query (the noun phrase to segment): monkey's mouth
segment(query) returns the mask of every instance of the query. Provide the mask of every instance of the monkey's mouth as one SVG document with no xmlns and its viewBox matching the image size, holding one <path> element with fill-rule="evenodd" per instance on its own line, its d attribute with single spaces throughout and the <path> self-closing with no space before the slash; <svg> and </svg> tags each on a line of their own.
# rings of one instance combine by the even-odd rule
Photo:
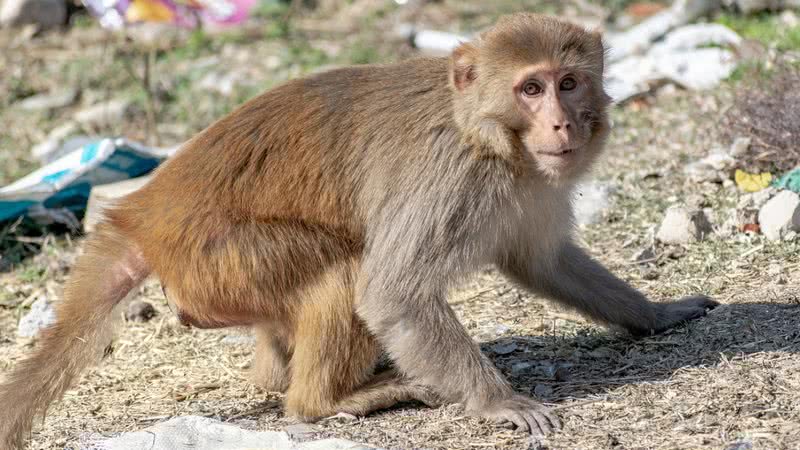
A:
<svg viewBox="0 0 800 450">
<path fill-rule="evenodd" d="M 574 153 L 575 149 L 569 148 L 565 149 L 564 149 L 556 151 L 539 151 L 536 153 L 549 156 L 561 157 L 564 157 Z"/>
</svg>

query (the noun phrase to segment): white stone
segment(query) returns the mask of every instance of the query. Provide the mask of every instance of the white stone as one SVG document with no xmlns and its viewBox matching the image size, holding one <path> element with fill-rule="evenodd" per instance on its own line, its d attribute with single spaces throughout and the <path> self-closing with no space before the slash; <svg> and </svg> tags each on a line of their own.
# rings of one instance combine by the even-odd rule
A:
<svg viewBox="0 0 800 450">
<path fill-rule="evenodd" d="M 131 103 L 126 100 L 117 99 L 96 104 L 77 112 L 74 117 L 76 121 L 84 125 L 99 126 L 104 126 L 116 124 L 124 119 L 125 115 L 129 110 Z"/>
<path fill-rule="evenodd" d="M 67 13 L 66 2 L 63 0 L 4 0 L 0 8 L 0 26 L 5 27 L 33 24 L 43 29 L 56 27 L 66 23 Z"/>
<path fill-rule="evenodd" d="M 56 318 L 54 309 L 45 297 L 41 297 L 32 303 L 28 313 L 22 317 L 19 323 L 17 334 L 21 337 L 31 338 L 36 336 L 40 330 L 54 323 Z"/>
<path fill-rule="evenodd" d="M 800 232 L 800 195 L 788 190 L 783 190 L 765 203 L 758 213 L 758 220 L 762 232 L 769 240 L 778 240 L 789 231 Z"/>
<path fill-rule="evenodd" d="M 245 335 L 238 334 L 234 335 L 228 335 L 224 337 L 219 342 L 226 345 L 237 346 L 248 346 L 255 345 L 256 341 L 256 337 L 249 335 Z"/>
<path fill-rule="evenodd" d="M 580 225 L 586 225 L 596 223 L 600 218 L 609 205 L 609 199 L 610 195 L 615 190 L 610 186 L 603 183 L 593 181 L 580 184 L 575 188 L 573 196 L 573 206 L 576 222 Z"/>
<path fill-rule="evenodd" d="M 702 210 L 698 210 L 691 212 L 683 206 L 673 206 L 668 209 L 655 237 L 661 242 L 669 244 L 684 244 L 704 239 L 707 234 L 711 232 L 711 225 L 706 215 Z"/>
<path fill-rule="evenodd" d="M 740 137 L 735 139 L 731 146 L 729 150 L 729 155 L 735 158 L 743 156 L 749 148 L 751 143 L 751 137 Z"/>
<path fill-rule="evenodd" d="M 719 182 L 726 178 L 724 172 L 733 167 L 736 161 L 729 155 L 727 151 L 720 149 L 713 149 L 707 156 L 686 166 L 685 172 L 692 181 L 699 182 Z"/>
<path fill-rule="evenodd" d="M 181 416 L 152 426 L 140 431 L 122 433 L 116 437 L 108 438 L 97 434 L 83 437 L 79 446 L 81 450 L 221 450 L 259 449 L 282 450 L 365 450 L 375 448 L 343 439 L 325 439 L 314 441 L 297 442 L 292 439 L 289 433 L 282 431 L 255 431 L 249 430 L 208 418 L 196 416 Z"/>
</svg>

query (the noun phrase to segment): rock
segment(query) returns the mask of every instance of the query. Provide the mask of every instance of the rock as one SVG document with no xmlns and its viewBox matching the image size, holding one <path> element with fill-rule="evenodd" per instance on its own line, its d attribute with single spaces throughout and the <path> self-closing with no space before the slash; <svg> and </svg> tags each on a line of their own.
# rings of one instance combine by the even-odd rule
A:
<svg viewBox="0 0 800 450">
<path fill-rule="evenodd" d="M 498 343 L 491 346 L 490 348 L 495 354 L 500 355 L 504 355 L 512 353 L 518 348 L 517 344 L 513 342 L 507 342 L 505 343 Z"/>
<path fill-rule="evenodd" d="M 113 125 L 123 120 L 129 110 L 131 105 L 130 101 L 121 99 L 117 99 L 104 102 L 102 102 L 81 110 L 75 114 L 74 119 L 79 123 L 84 125 L 97 127 Z"/>
<path fill-rule="evenodd" d="M 235 346 L 238 345 L 255 345 L 256 341 L 256 337 L 249 335 L 228 335 L 219 340 L 222 344 Z"/>
<path fill-rule="evenodd" d="M 164 328 L 178 333 L 189 331 L 191 328 L 188 326 L 183 324 L 177 316 L 173 315 L 168 317 L 164 324 Z"/>
<path fill-rule="evenodd" d="M 767 270 L 767 274 L 771 277 L 780 277 L 783 271 L 783 268 L 781 264 L 773 263 L 768 266 Z"/>
<path fill-rule="evenodd" d="M 296 440 L 305 440 L 313 436 L 313 434 L 319 432 L 320 428 L 311 424 L 303 423 L 299 423 L 297 424 L 293 424 L 285 427 L 284 430 L 289 435 L 291 439 Z"/>
<path fill-rule="evenodd" d="M 39 94 L 28 97 L 16 103 L 14 106 L 26 111 L 34 111 L 49 110 L 61 108 L 68 106 L 74 103 L 78 96 L 78 91 L 74 89 L 69 89 L 63 91 Z"/>
<path fill-rule="evenodd" d="M 692 181 L 699 182 L 719 182 L 729 178 L 727 173 L 735 164 L 735 159 L 722 149 L 713 149 L 707 156 L 686 166 L 684 171 Z"/>
<path fill-rule="evenodd" d="M 609 185 L 598 182 L 588 182 L 579 185 L 574 189 L 573 205 L 576 222 L 580 225 L 586 225 L 596 223 L 600 218 L 609 205 L 609 196 L 615 190 Z"/>
<path fill-rule="evenodd" d="M 555 363 L 547 362 L 540 362 L 536 367 L 536 371 L 542 374 L 543 377 L 548 378 L 554 378 L 558 368 Z"/>
<path fill-rule="evenodd" d="M 656 239 L 663 243 L 672 244 L 684 244 L 704 239 L 706 235 L 710 233 L 712 229 L 711 225 L 705 213 L 701 210 L 696 210 L 692 212 L 681 206 L 673 206 L 668 209 L 656 235 Z"/>
<path fill-rule="evenodd" d="M 45 297 L 41 297 L 34 301 L 31 305 L 29 312 L 22 317 L 19 323 L 17 333 L 19 337 L 31 338 L 36 336 L 40 330 L 54 323 L 56 318 L 53 306 L 49 303 Z"/>
<path fill-rule="evenodd" d="M 569 381 L 572 377 L 571 372 L 568 367 L 564 366 L 559 366 L 556 370 L 553 377 L 556 381 L 563 382 Z"/>
<path fill-rule="evenodd" d="M 750 146 L 751 142 L 751 137 L 740 137 L 735 139 L 730 148 L 728 152 L 729 155 L 735 158 L 741 157 L 746 153 Z"/>
<path fill-rule="evenodd" d="M 533 392 L 537 398 L 548 397 L 552 395 L 554 391 L 552 387 L 542 384 L 538 384 L 534 387 Z"/>
<path fill-rule="evenodd" d="M 632 260 L 638 264 L 645 265 L 654 263 L 657 258 L 657 254 L 652 246 L 643 249 L 638 252 L 633 256 Z"/>
<path fill-rule="evenodd" d="M 780 192 L 764 204 L 758 214 L 758 222 L 762 232 L 769 240 L 780 240 L 787 232 L 792 231 L 796 232 L 800 231 L 800 196 L 793 192 L 786 190 Z"/>
<path fill-rule="evenodd" d="M 151 303 L 143 301 L 133 301 L 129 304 L 125 314 L 126 321 L 139 322 L 147 322 L 157 315 L 157 312 Z"/>
<path fill-rule="evenodd" d="M 657 269 L 653 267 L 650 267 L 643 270 L 641 275 L 644 280 L 652 281 L 656 280 L 660 277 L 660 273 Z"/>
<path fill-rule="evenodd" d="M 524 362 L 520 362 L 512 364 L 511 368 L 511 372 L 512 374 L 517 375 L 525 372 L 532 367 L 533 367 L 533 364 L 529 362 L 523 361 Z"/>
<path fill-rule="evenodd" d="M 716 229 L 716 234 L 721 238 L 729 238 L 740 230 L 739 222 L 738 209 L 732 208 L 728 209 L 725 215 L 725 219 L 721 225 Z"/>
<path fill-rule="evenodd" d="M 725 447 L 725 450 L 752 450 L 753 446 L 752 442 L 745 440 L 739 440 L 741 441 L 736 441 Z"/>
<path fill-rule="evenodd" d="M 494 328 L 494 332 L 496 336 L 501 336 L 505 334 L 510 331 L 509 327 L 503 324 L 497 324 Z"/>
<path fill-rule="evenodd" d="M 324 439 L 315 441 L 297 442 L 289 433 L 282 431 L 252 431 L 205 417 L 193 416 L 182 416 L 165 421 L 139 431 L 125 432 L 111 438 L 97 434 L 81 436 L 78 448 L 82 450 L 137 450 L 145 448 L 151 450 L 231 450 L 244 448 L 282 450 L 364 450 L 374 448 L 343 439 Z"/>
<path fill-rule="evenodd" d="M 0 26 L 5 27 L 11 26 L 15 27 L 23 25 L 32 24 L 42 29 L 54 28 L 65 24 L 67 20 L 67 11 L 66 2 L 62 0 L 4 0 L 0 8 Z"/>
<path fill-rule="evenodd" d="M 104 208 L 108 206 L 111 202 L 139 189 L 150 180 L 150 176 L 145 176 L 108 184 L 95 186 L 91 190 L 86 211 L 83 221 L 85 232 L 91 232 L 102 217 Z"/>
<path fill-rule="evenodd" d="M 760 209 L 773 196 L 778 193 L 778 189 L 771 186 L 753 193 L 746 193 L 741 195 L 737 203 L 737 209 L 741 210 L 748 209 Z"/>
</svg>

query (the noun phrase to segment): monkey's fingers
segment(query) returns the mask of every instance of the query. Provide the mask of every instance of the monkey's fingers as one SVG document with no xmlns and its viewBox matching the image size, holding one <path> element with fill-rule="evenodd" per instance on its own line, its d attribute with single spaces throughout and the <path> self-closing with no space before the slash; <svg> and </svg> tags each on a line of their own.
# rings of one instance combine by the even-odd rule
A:
<svg viewBox="0 0 800 450">
<path fill-rule="evenodd" d="M 706 315 L 708 311 L 718 307 L 719 303 L 707 296 L 703 295 L 696 295 L 683 298 L 675 302 L 660 304 L 659 318 L 659 322 L 657 326 L 653 331 L 659 333 L 685 322 L 700 318 Z"/>
<path fill-rule="evenodd" d="M 522 396 L 516 396 L 512 398 L 502 401 L 497 405 L 488 409 L 483 415 L 501 424 L 511 424 L 521 431 L 526 431 L 534 435 L 544 436 L 556 430 L 560 429 L 561 425 L 560 421 L 556 415 L 543 406 L 532 399 Z"/>
<path fill-rule="evenodd" d="M 550 411 L 544 408 L 540 410 L 529 410 L 524 412 L 524 415 L 529 425 L 531 434 L 544 436 L 560 428 L 561 426 L 559 419 L 554 414 L 549 412 Z"/>
</svg>

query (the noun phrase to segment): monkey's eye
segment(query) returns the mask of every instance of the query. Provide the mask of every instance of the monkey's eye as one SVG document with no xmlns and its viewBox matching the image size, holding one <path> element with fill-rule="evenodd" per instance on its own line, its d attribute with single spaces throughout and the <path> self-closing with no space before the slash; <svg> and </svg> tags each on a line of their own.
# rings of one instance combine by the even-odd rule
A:
<svg viewBox="0 0 800 450">
<path fill-rule="evenodd" d="M 535 96 L 543 92 L 542 87 L 535 81 L 530 80 L 526 81 L 522 88 L 522 91 L 525 95 L 530 97 Z"/>
<path fill-rule="evenodd" d="M 574 89 L 577 85 L 577 80 L 572 76 L 568 76 L 561 80 L 560 85 L 560 90 L 565 91 L 569 91 Z"/>
</svg>

